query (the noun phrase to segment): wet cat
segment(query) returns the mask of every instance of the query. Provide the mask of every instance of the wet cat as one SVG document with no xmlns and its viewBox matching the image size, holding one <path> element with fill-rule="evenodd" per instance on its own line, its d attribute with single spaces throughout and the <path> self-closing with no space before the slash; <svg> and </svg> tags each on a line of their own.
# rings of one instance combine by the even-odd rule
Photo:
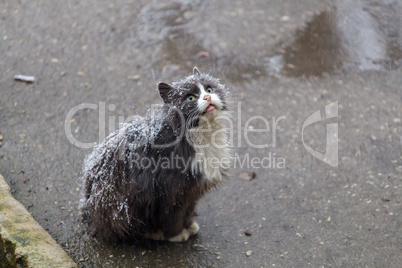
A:
<svg viewBox="0 0 402 268">
<path fill-rule="evenodd" d="M 111 134 L 86 157 L 84 165 L 84 197 L 81 201 L 84 215 L 98 236 L 110 241 L 130 241 L 145 238 L 157 240 L 168 240 L 172 242 L 184 242 L 191 236 L 197 234 L 199 226 L 193 219 L 197 202 L 204 194 L 215 187 L 228 176 L 230 165 L 230 156 L 227 133 L 225 127 L 226 117 L 229 113 L 225 99 L 227 92 L 226 88 L 216 79 L 207 74 L 201 72 L 195 67 L 192 75 L 171 84 L 159 83 L 158 89 L 164 103 L 158 108 L 151 111 L 144 117 L 137 116 L 130 122 L 122 125 L 119 130 Z"/>
</svg>

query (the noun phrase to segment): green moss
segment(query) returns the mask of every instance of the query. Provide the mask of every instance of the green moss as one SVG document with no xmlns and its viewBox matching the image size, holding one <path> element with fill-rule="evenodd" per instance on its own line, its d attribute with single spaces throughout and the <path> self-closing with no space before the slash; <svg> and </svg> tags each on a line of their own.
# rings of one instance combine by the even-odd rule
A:
<svg viewBox="0 0 402 268">
<path fill-rule="evenodd" d="M 76 265 L 63 250 L 50 236 L 45 230 L 43 230 L 22 205 L 11 196 L 10 189 L 0 174 L 0 207 L 1 211 L 0 216 L 0 268 L 29 267 L 76 267 Z"/>
<path fill-rule="evenodd" d="M 30 242 L 30 240 L 29 239 L 17 236 L 13 236 L 12 239 L 20 243 L 22 245 L 20 246 L 25 246 L 29 244 Z"/>
<path fill-rule="evenodd" d="M 26 257 L 16 253 L 16 245 L 9 240 L 4 238 L 3 238 L 0 233 L 0 268 L 22 268 L 29 267 L 28 264 L 28 260 Z"/>
</svg>

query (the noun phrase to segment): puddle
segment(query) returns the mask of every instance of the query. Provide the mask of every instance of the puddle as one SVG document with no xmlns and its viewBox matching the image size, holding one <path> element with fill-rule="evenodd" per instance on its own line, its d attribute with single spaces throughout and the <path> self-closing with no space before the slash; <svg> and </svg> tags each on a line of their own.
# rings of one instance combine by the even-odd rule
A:
<svg viewBox="0 0 402 268">
<path fill-rule="evenodd" d="M 359 71 L 396 69 L 400 67 L 401 55 L 401 48 L 398 42 L 399 35 L 398 30 L 389 31 L 390 20 L 395 19 L 391 14 L 386 18 L 372 15 L 369 5 L 365 6 L 359 1 L 345 1 L 335 8 L 320 13 L 312 18 L 303 29 L 297 31 L 295 35 L 295 41 L 281 50 L 279 55 L 267 59 L 266 68 L 270 74 L 280 74 L 293 77 L 321 76 L 325 74 L 335 74 L 340 71 L 359 70 Z M 387 11 L 392 14 L 393 9 Z M 385 24 L 384 20 L 389 20 Z"/>
<path fill-rule="evenodd" d="M 296 34 L 297 37 L 294 43 L 283 50 L 282 49 L 284 65 L 282 71 L 283 74 L 290 76 L 320 76 L 324 73 L 332 73 L 342 65 L 342 59 L 341 39 L 336 24 L 336 17 L 334 13 L 328 12 L 323 12 L 316 16 L 307 24 L 306 28 L 302 31 L 299 30 Z"/>
<path fill-rule="evenodd" d="M 267 73 L 264 66 L 248 59 L 243 59 L 234 53 L 227 51 L 223 54 L 217 55 L 205 48 L 203 40 L 208 33 L 204 32 L 197 34 L 190 30 L 196 28 L 200 18 L 199 11 L 206 2 L 194 1 L 177 1 L 172 3 L 160 6 L 151 4 L 144 7 L 141 14 L 144 25 L 143 33 L 148 33 L 142 37 L 143 46 L 154 46 L 158 55 L 153 58 L 155 66 L 161 66 L 161 73 L 156 75 L 163 80 L 175 76 L 179 76 L 177 70 L 191 70 L 194 66 L 205 67 L 203 71 L 210 72 L 218 70 L 220 74 L 228 78 L 233 82 L 257 78 Z M 154 35 L 149 35 L 149 33 L 154 33 Z"/>
<path fill-rule="evenodd" d="M 153 45 L 165 40 L 171 39 L 181 34 L 186 25 L 193 19 L 196 14 L 195 10 L 199 8 L 200 4 L 198 1 L 185 1 L 176 1 L 169 3 L 150 3 L 143 8 L 140 13 L 141 20 L 142 22 L 140 28 L 141 35 L 137 37 L 141 39 L 144 46 Z M 192 44 L 188 44 L 189 47 Z"/>
</svg>

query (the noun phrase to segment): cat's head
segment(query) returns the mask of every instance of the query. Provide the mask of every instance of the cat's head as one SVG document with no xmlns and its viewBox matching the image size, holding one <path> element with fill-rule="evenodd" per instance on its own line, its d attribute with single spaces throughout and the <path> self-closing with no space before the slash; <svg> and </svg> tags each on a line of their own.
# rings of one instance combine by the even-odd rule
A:
<svg viewBox="0 0 402 268">
<path fill-rule="evenodd" d="M 169 85 L 169 84 L 161 82 L 158 86 L 159 92 L 165 104 L 177 107 L 187 119 L 190 117 L 204 116 L 211 117 L 219 115 L 223 111 L 227 110 L 227 106 L 225 101 L 225 97 L 227 93 L 225 86 L 219 83 L 218 79 L 214 78 L 208 74 L 202 73 L 194 66 L 193 74 Z"/>
</svg>

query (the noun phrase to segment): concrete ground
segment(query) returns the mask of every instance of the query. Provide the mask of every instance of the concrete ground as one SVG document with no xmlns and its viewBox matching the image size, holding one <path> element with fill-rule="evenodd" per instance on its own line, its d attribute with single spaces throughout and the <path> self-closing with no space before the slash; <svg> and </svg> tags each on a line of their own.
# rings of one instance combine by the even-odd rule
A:
<svg viewBox="0 0 402 268">
<path fill-rule="evenodd" d="M 0 2 L 0 168 L 14 195 L 80 267 L 326 267 L 400 267 L 402 243 L 401 195 L 402 191 L 402 78 L 401 65 L 402 43 L 401 0 L 351 1 L 290 0 L 286 1 L 165 1 L 125 0 L 115 1 L 21 1 Z M 147 243 L 139 245 L 109 244 L 90 236 L 77 207 L 80 198 L 82 159 L 91 151 L 72 144 L 69 128 L 75 140 L 84 143 L 96 142 L 111 130 L 121 118 L 144 113 L 152 104 L 161 102 L 155 87 L 159 81 L 171 82 L 191 72 L 193 65 L 220 78 L 230 90 L 234 117 L 233 146 L 237 159 L 232 178 L 200 201 L 197 220 L 201 227 L 200 234 L 183 244 Z M 15 74 L 34 75 L 37 81 L 30 84 L 13 80 Z M 322 120 L 310 125 L 303 123 L 319 109 Z M 255 171 L 257 177 L 249 182 L 239 178 L 240 173 Z M 92 104 L 92 108 L 79 109 L 66 121 L 71 110 L 82 103 Z M 270 128 L 270 132 L 250 132 L 254 129 L 267 129 L 266 121 Z M 312 150 L 318 151 L 320 160 L 311 154 Z M 331 103 L 338 111 L 325 109 Z"/>
</svg>

